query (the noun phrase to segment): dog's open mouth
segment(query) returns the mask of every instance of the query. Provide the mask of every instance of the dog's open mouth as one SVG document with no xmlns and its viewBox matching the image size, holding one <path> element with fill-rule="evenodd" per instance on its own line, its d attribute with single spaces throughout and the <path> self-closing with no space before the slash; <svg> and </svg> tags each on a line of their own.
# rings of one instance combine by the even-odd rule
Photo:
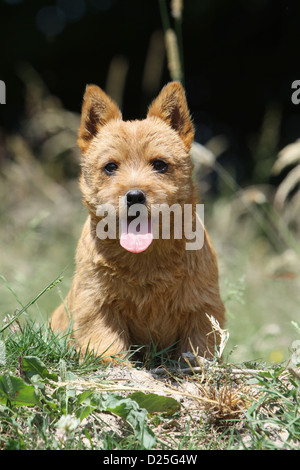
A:
<svg viewBox="0 0 300 470">
<path fill-rule="evenodd" d="M 153 235 L 151 227 L 151 219 L 147 217 L 132 217 L 128 216 L 127 219 L 121 219 L 121 223 L 120 242 L 121 246 L 128 251 L 134 253 L 139 253 L 145 251 L 149 247 L 153 240 Z"/>
</svg>

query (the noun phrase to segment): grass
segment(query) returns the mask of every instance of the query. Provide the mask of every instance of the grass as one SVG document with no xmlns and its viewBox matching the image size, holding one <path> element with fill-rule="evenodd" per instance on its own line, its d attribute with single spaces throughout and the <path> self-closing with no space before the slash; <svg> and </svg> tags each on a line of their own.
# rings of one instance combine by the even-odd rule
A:
<svg viewBox="0 0 300 470">
<path fill-rule="evenodd" d="M 47 318 L 68 291 L 74 269 L 73 260 L 77 242 L 86 213 L 81 204 L 77 181 L 79 156 L 75 145 L 80 117 L 63 109 L 30 70 L 31 76 L 25 86 L 29 97 L 38 101 L 28 112 L 29 133 L 7 136 L 6 145 L 10 160 L 1 166 L 0 181 L 0 235 L 1 255 L 0 300 L 0 449 L 94 449 L 111 450 L 162 449 L 166 450 L 239 449 L 298 449 L 300 437 L 299 390 L 299 309 L 300 301 L 299 278 L 299 250 L 295 241 L 299 235 L 299 193 L 295 178 L 284 178 L 275 198 L 281 218 L 274 210 L 271 200 L 261 187 L 239 188 L 228 171 L 219 165 L 215 156 L 210 167 L 197 160 L 195 175 L 201 183 L 202 173 L 213 171 L 219 175 L 221 196 L 215 201 L 205 200 L 205 221 L 217 252 L 222 296 L 226 305 L 228 338 L 221 363 L 217 354 L 213 361 L 186 365 L 183 369 L 166 361 L 164 354 L 153 346 L 148 352 L 146 369 L 139 364 L 106 366 L 92 352 L 82 358 L 72 343 L 70 335 L 56 336 L 47 326 Z M 289 168 L 291 157 L 287 150 L 278 161 Z M 260 157 L 258 174 L 264 164 Z M 256 155 L 262 155 L 262 149 L 257 148 Z M 295 163 L 299 169 L 299 154 Z"/>
<path fill-rule="evenodd" d="M 24 311 L 15 315 L 0 333 L 0 449 L 55 449 L 148 450 L 161 449 L 166 450 L 241 449 L 298 449 L 300 440 L 299 365 L 299 351 L 295 350 L 293 358 L 288 364 L 266 365 L 260 363 L 234 364 L 227 359 L 220 363 L 218 353 L 213 361 L 200 361 L 192 366 L 188 361 L 185 367 L 165 364 L 148 372 L 147 380 L 143 381 L 145 370 L 138 364 L 128 367 L 123 362 L 118 366 L 108 366 L 91 353 L 81 357 L 68 335 L 58 336 L 50 330 L 45 322 L 38 322 L 30 318 L 29 310 L 38 299 L 38 294 Z M 57 285 L 56 280 L 41 291 L 41 295 Z M 225 357 L 227 336 L 224 336 Z M 153 353 L 153 364 L 157 361 Z M 134 381 L 131 374 L 137 374 Z M 117 369 L 119 376 L 114 375 Z"/>
</svg>

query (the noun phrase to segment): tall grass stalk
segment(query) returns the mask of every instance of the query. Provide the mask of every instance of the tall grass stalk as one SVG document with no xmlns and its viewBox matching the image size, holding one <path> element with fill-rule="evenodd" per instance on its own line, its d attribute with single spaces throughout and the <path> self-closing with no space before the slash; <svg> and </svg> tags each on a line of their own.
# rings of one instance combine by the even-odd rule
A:
<svg viewBox="0 0 300 470">
<path fill-rule="evenodd" d="M 275 246 L 280 249 L 284 245 L 289 248 L 292 248 L 295 252 L 299 252 L 299 245 L 292 234 L 275 209 L 270 204 L 267 209 L 263 204 L 259 208 L 254 205 L 246 202 L 242 197 L 241 202 L 251 215 L 253 219 L 265 234 L 270 241 L 272 241 Z M 226 169 L 215 160 L 213 167 L 216 171 L 222 180 L 233 193 L 242 190 L 242 189 Z"/>
<path fill-rule="evenodd" d="M 2 333 L 9 327 L 25 312 L 46 292 L 50 290 L 55 286 L 63 280 L 62 276 L 60 275 L 50 283 L 37 295 L 30 301 L 18 311 L 15 314 L 0 330 L 0 334 Z M 8 285 L 7 282 L 3 276 L 0 277 L 5 280 L 6 285 Z M 14 292 L 11 288 L 9 289 L 13 292 Z"/>
<path fill-rule="evenodd" d="M 164 32 L 166 50 L 168 62 L 168 67 L 170 74 L 172 80 L 181 82 L 184 88 L 184 75 L 183 52 L 182 27 L 182 14 L 183 2 L 172 2 L 172 13 L 174 17 L 174 28 L 172 28 L 167 7 L 165 0 L 159 0 L 159 3 L 161 19 Z"/>
</svg>

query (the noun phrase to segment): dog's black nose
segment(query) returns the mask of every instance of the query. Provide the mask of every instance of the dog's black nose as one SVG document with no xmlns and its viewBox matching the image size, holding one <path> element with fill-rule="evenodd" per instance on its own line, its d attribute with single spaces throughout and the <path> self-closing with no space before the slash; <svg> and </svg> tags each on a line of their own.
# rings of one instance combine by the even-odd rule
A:
<svg viewBox="0 0 300 470">
<path fill-rule="evenodd" d="M 144 192 L 140 190 L 134 189 L 136 190 L 131 190 L 126 193 L 126 202 L 128 207 L 129 207 L 135 204 L 145 204 L 146 200 L 146 196 Z"/>
</svg>

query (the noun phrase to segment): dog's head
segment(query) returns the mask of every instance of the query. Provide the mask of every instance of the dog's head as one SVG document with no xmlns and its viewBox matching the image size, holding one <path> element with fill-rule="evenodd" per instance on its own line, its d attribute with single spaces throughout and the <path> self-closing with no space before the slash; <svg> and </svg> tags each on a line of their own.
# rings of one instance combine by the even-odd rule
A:
<svg viewBox="0 0 300 470">
<path fill-rule="evenodd" d="M 109 205 L 117 209 L 117 216 L 121 218 L 121 212 L 129 209 L 137 204 L 146 211 L 148 218 L 152 207 L 156 205 L 191 204 L 195 201 L 192 180 L 192 164 L 189 154 L 194 135 L 194 131 L 183 90 L 179 82 L 172 82 L 165 86 L 148 110 L 147 118 L 140 121 L 123 121 L 120 111 L 115 103 L 97 86 L 91 85 L 87 87 L 84 97 L 78 143 L 82 152 L 82 173 L 80 183 L 84 201 L 92 215 L 96 215 L 98 206 Z M 147 221 L 144 225 L 144 241 L 139 237 L 141 252 L 151 243 L 150 225 Z M 127 227 L 122 227 L 124 247 L 130 251 L 130 244 L 128 229 L 128 220 Z"/>
</svg>

